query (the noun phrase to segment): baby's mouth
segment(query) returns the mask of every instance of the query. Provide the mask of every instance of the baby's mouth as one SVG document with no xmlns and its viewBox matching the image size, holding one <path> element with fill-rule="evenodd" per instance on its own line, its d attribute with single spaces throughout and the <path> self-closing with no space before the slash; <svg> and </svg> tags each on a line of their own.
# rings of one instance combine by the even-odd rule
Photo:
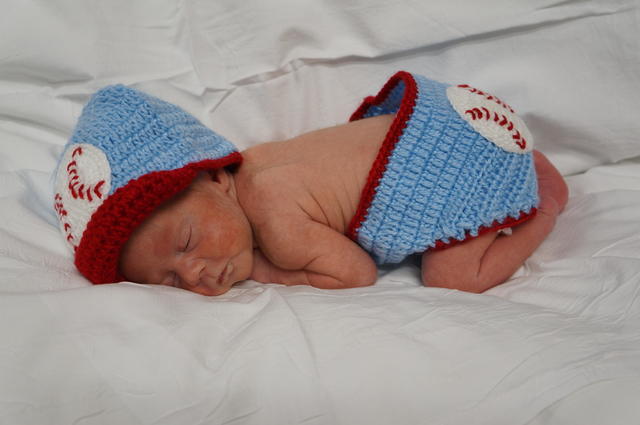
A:
<svg viewBox="0 0 640 425">
<path fill-rule="evenodd" d="M 216 283 L 220 286 L 227 283 L 227 281 L 234 268 L 233 264 L 230 261 L 224 268 L 220 274 Z"/>
</svg>

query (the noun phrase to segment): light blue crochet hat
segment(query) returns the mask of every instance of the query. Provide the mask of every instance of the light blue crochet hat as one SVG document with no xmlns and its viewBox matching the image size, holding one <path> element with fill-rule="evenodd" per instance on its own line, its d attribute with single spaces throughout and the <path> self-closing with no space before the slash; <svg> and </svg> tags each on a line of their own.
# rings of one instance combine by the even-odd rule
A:
<svg viewBox="0 0 640 425">
<path fill-rule="evenodd" d="M 450 86 L 421 76 L 400 71 L 391 78 L 377 95 L 368 97 L 352 116 L 353 120 L 384 114 L 396 114 L 371 170 L 356 213 L 346 233 L 372 254 L 377 263 L 395 263 L 414 253 L 419 253 L 436 248 L 444 248 L 486 232 L 511 227 L 533 217 L 538 204 L 537 181 L 532 156 L 533 140 L 529 131 L 510 106 L 498 98 L 468 85 Z"/>
<path fill-rule="evenodd" d="M 242 158 L 233 144 L 204 126 L 194 117 L 178 107 L 142 92 L 120 85 L 106 87 L 94 94 L 83 110 L 73 134 L 63 151 L 56 171 L 54 203 L 62 233 L 75 253 L 75 263 L 80 272 L 94 283 L 109 283 L 124 280 L 118 269 L 119 254 L 132 233 L 159 205 L 187 187 L 201 170 L 209 170 L 239 164 Z"/>
</svg>

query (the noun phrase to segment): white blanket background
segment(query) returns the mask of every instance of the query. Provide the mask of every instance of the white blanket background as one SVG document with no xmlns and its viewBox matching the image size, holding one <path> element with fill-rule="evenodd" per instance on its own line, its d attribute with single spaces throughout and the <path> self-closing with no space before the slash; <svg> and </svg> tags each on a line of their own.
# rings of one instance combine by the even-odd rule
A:
<svg viewBox="0 0 640 425">
<path fill-rule="evenodd" d="M 490 1 L 288 0 L 146 0 L 6 0 L 0 7 L 0 424 L 365 424 L 530 425 L 553 424 L 640 424 L 640 26 L 640 7 L 637 0 L 494 0 Z M 480 295 L 422 287 L 416 261 L 381 270 L 379 282 L 373 287 L 336 291 L 245 282 L 221 297 L 209 298 L 174 289 L 125 284 L 91 287 L 74 269 L 71 256 L 57 230 L 49 176 L 89 94 L 107 84 L 123 83 L 176 103 L 243 148 L 344 122 L 363 97 L 374 93 L 399 68 L 447 82 L 472 84 L 508 100 L 528 123 L 538 145 L 567 177 L 572 196 L 553 233 L 508 283 Z"/>
</svg>

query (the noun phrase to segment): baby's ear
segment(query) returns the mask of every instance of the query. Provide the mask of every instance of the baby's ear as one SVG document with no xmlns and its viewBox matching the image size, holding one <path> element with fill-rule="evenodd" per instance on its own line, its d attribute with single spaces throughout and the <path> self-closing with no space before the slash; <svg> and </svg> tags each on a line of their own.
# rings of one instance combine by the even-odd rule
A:
<svg viewBox="0 0 640 425">
<path fill-rule="evenodd" d="M 232 187 L 231 182 L 231 176 L 229 172 L 224 168 L 219 168 L 214 170 L 210 170 L 209 173 L 213 182 L 219 185 L 219 189 L 227 193 Z"/>
</svg>

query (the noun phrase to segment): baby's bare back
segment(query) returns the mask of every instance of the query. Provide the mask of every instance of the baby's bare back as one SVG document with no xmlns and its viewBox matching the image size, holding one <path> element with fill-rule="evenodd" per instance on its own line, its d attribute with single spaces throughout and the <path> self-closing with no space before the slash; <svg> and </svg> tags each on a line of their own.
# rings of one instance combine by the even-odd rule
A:
<svg viewBox="0 0 640 425">
<path fill-rule="evenodd" d="M 289 221 L 292 215 L 303 217 L 328 226 L 341 233 L 345 232 L 357 209 L 361 193 L 379 149 L 393 119 L 393 115 L 383 115 L 314 131 L 285 141 L 262 144 L 242 152 L 245 159 L 238 177 L 242 190 L 241 202 L 251 221 L 264 222 L 265 216 L 287 216 Z M 261 199 L 260 204 L 255 205 L 254 199 Z M 268 214 L 267 209 L 279 214 Z"/>
<path fill-rule="evenodd" d="M 357 209 L 371 167 L 393 119 L 392 114 L 357 121 L 308 133 L 285 141 L 262 144 L 243 152 L 244 161 L 235 178 L 239 201 L 252 227 L 255 242 L 253 280 L 291 284 L 305 283 L 322 288 L 371 285 L 376 280 L 377 272 L 374 262 L 363 249 L 344 234 Z"/>
</svg>

